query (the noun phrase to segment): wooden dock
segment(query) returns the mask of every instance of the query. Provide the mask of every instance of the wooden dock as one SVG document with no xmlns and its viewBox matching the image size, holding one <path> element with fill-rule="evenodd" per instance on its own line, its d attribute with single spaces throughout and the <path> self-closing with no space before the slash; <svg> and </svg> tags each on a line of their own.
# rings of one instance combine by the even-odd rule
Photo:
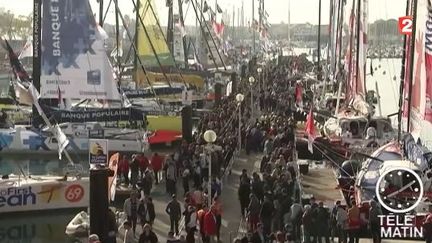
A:
<svg viewBox="0 0 432 243">
<path fill-rule="evenodd" d="M 337 182 L 333 168 L 329 164 L 324 161 L 323 162 L 315 161 L 307 161 L 309 164 L 309 172 L 305 175 L 301 175 L 302 189 L 305 196 L 313 195 L 317 202 L 323 201 L 325 205 L 331 208 L 334 204 L 336 200 L 340 200 L 344 203 L 343 197 L 341 192 L 338 187 Z M 307 162 L 299 160 L 299 162 Z"/>
</svg>

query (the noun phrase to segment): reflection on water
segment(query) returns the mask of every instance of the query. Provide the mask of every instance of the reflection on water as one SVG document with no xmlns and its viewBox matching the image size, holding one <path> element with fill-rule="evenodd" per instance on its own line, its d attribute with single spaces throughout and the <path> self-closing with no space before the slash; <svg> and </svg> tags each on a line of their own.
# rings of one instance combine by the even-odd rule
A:
<svg viewBox="0 0 432 243">
<path fill-rule="evenodd" d="M 71 167 L 66 160 L 59 160 L 55 157 L 39 156 L 0 156 L 0 175 L 13 174 L 17 175 L 22 174 L 21 169 L 25 174 L 36 175 L 64 175 L 65 171 L 72 168 Z M 80 159 L 78 165 L 84 169 L 84 177 L 88 172 L 89 165 L 86 159 Z"/>
<path fill-rule="evenodd" d="M 52 213 L 45 215 L 25 215 L 21 214 L 3 217 L 0 221 L 0 242 L 9 242 L 32 243 L 55 243 L 62 242 L 69 243 L 76 242 L 75 240 L 70 238 L 65 235 L 65 227 L 78 212 L 70 211 L 65 213 L 61 212 Z"/>
</svg>

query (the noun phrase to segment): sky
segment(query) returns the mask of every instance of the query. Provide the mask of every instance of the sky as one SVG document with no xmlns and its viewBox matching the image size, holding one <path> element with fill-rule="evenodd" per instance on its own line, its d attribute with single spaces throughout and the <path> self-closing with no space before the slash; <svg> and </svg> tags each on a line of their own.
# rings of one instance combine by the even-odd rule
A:
<svg viewBox="0 0 432 243">
<path fill-rule="evenodd" d="M 270 23 L 288 23 L 288 9 L 290 4 L 290 19 L 292 24 L 308 22 L 314 24 L 318 24 L 318 12 L 319 0 L 265 0 L 265 8 L 269 15 L 268 19 Z M 406 0 L 369 0 L 369 23 L 379 19 L 384 19 L 397 18 L 405 15 Z M 217 1 L 223 10 L 227 10 L 230 15 L 234 9 L 240 9 L 243 1 L 244 7 L 245 18 L 251 19 L 252 13 L 252 1 L 255 1 L 255 8 L 257 8 L 258 0 L 208 0 L 209 6 L 213 7 Z M 33 0 L 0 0 L 0 8 L 4 8 L 17 14 L 28 15 L 33 11 Z M 165 0 L 155 0 L 162 25 L 166 25 L 167 21 L 168 10 L 165 5 Z M 133 15 L 133 7 L 132 0 L 118 0 L 119 4 L 123 14 Z M 329 4 L 331 0 L 322 0 L 322 24 L 328 24 L 329 20 Z M 187 12 L 186 21 L 186 25 L 195 25 L 195 18 L 193 9 L 191 6 Z M 107 23 L 114 23 L 114 9 L 112 5 L 111 10 L 107 18 Z M 90 0 L 94 11 L 98 10 L 96 0 Z M 187 6 L 185 3 L 184 10 L 186 12 Z M 104 0 L 107 5 L 109 0 Z M 255 16 L 257 15 L 257 11 L 255 11 Z"/>
</svg>

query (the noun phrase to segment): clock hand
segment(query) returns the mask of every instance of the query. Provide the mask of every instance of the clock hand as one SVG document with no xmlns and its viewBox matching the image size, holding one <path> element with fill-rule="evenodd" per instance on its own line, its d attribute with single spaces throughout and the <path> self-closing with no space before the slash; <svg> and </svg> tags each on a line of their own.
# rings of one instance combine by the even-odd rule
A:
<svg viewBox="0 0 432 243">
<path fill-rule="evenodd" d="M 388 197 L 392 197 L 396 195 L 405 190 L 414 184 L 416 182 L 415 180 L 411 182 L 400 189 L 386 196 Z"/>
</svg>

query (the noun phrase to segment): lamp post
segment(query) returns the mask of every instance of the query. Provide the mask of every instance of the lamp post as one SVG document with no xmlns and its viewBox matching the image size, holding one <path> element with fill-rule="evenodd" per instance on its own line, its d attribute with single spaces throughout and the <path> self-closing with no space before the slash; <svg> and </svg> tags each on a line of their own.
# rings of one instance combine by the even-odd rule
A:
<svg viewBox="0 0 432 243">
<path fill-rule="evenodd" d="M 212 169 L 211 156 L 211 149 L 212 149 L 211 145 L 216 141 L 217 137 L 216 133 L 212 130 L 206 130 L 203 136 L 205 141 L 207 142 L 206 150 L 210 151 L 208 155 L 209 160 L 208 169 L 209 167 L 208 180 L 208 204 L 209 208 L 210 208 L 212 201 L 211 189 L 212 181 L 212 172 L 211 167 Z"/>
<path fill-rule="evenodd" d="M 238 127 L 238 150 L 240 153 L 241 149 L 241 103 L 242 103 L 244 99 L 244 95 L 240 93 L 236 95 L 236 100 L 238 104 L 238 120 L 239 118 Z"/>
<path fill-rule="evenodd" d="M 251 96 L 251 118 L 253 118 L 254 109 L 253 108 L 254 101 L 253 98 L 253 89 L 252 87 L 255 82 L 255 79 L 252 75 L 251 77 L 249 77 L 250 90 Z"/>
<path fill-rule="evenodd" d="M 261 111 L 260 102 L 261 93 L 262 77 L 262 71 L 263 71 L 261 67 L 260 66 L 257 70 L 258 76 L 258 86 L 259 90 L 258 97 L 258 109 L 259 113 Z"/>
</svg>

